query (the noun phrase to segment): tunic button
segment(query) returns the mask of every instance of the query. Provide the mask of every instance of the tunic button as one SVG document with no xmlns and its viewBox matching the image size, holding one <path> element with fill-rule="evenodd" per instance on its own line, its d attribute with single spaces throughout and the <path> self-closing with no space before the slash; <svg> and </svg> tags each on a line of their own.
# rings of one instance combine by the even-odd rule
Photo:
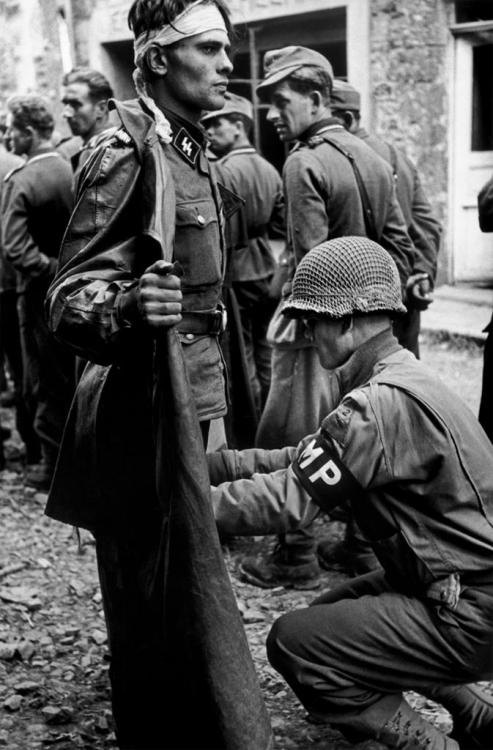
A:
<svg viewBox="0 0 493 750">
<path fill-rule="evenodd" d="M 194 334 L 190 333 L 187 333 L 185 336 L 186 339 L 189 340 L 193 340 L 194 338 Z"/>
<path fill-rule="evenodd" d="M 205 218 L 201 215 L 199 214 L 197 217 L 198 224 L 199 223 L 202 227 L 205 223 Z"/>
</svg>

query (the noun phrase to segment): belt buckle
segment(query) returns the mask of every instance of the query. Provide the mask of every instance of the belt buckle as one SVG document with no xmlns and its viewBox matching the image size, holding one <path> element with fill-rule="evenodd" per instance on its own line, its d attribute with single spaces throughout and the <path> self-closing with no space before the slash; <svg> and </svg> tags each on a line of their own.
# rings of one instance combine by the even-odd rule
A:
<svg viewBox="0 0 493 750">
<path fill-rule="evenodd" d="M 218 307 L 218 311 L 220 318 L 220 328 L 219 333 L 223 333 L 226 330 L 227 324 L 228 319 L 226 306 L 223 304 L 219 304 Z"/>
</svg>

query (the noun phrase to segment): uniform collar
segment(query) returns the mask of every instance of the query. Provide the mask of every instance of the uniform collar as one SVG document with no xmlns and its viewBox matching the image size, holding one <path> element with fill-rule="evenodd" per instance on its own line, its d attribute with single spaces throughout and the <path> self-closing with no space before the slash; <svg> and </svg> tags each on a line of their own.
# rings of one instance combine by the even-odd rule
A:
<svg viewBox="0 0 493 750">
<path fill-rule="evenodd" d="M 376 364 L 385 357 L 402 349 L 392 332 L 392 327 L 387 328 L 361 345 L 341 367 L 334 371 L 339 381 L 342 394 L 345 395 L 355 388 L 359 387 L 368 381 L 373 374 Z"/>
<path fill-rule="evenodd" d="M 316 122 L 311 125 L 300 135 L 299 140 L 306 142 L 312 137 L 328 129 L 336 129 L 345 130 L 338 119 L 334 117 L 329 117 L 322 120 Z"/>
<path fill-rule="evenodd" d="M 248 154 L 255 154 L 256 150 L 253 146 L 243 146 L 234 148 L 222 157 L 220 161 L 224 161 L 231 157 L 235 155 Z"/>
<path fill-rule="evenodd" d="M 200 155 L 204 148 L 206 140 L 205 131 L 202 127 L 195 124 L 183 118 L 174 112 L 163 107 L 163 112 L 169 122 L 171 128 L 172 144 L 184 160 L 192 166 L 196 166 L 200 159 Z"/>
</svg>

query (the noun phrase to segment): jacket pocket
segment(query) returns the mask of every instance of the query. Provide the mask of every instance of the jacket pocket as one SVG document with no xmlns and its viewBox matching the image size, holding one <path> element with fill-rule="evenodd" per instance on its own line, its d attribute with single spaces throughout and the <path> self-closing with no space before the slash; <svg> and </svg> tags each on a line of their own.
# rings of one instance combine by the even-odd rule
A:
<svg viewBox="0 0 493 750">
<path fill-rule="evenodd" d="M 181 263 L 184 269 L 184 285 L 197 287 L 211 285 L 219 282 L 222 276 L 222 254 L 219 223 L 214 201 L 205 199 L 178 204 L 176 210 L 176 228 L 174 257 Z"/>
</svg>

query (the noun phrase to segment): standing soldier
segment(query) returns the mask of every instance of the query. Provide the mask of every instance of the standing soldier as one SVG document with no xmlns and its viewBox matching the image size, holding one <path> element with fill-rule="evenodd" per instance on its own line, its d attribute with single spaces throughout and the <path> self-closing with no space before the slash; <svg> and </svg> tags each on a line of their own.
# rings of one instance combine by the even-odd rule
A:
<svg viewBox="0 0 493 750">
<path fill-rule="evenodd" d="M 283 173 L 288 248 L 292 254 L 293 270 L 310 248 L 325 240 L 346 235 L 368 236 L 381 242 L 396 262 L 404 294 L 410 298 L 419 293 L 420 274 L 415 275 L 415 253 L 397 202 L 391 168 L 365 143 L 348 132 L 331 113 L 330 105 L 333 77 L 332 65 L 323 55 L 303 47 L 288 47 L 266 53 L 264 61 L 265 77 L 258 87 L 258 94 L 270 102 L 267 118 L 275 127 L 282 142 L 299 141 L 286 160 Z M 284 340 L 274 345 L 272 384 L 257 435 L 258 447 L 272 448 L 296 444 L 304 434 L 313 433 L 322 416 L 334 405 L 333 385 L 320 365 L 313 344 L 306 339 L 302 327 L 293 320 L 291 340 L 286 334 L 285 325 L 279 315 Z M 319 569 L 314 538 L 301 532 L 282 542 L 267 560 L 247 558 L 243 563 L 243 574 L 249 582 L 262 586 L 294 585 L 303 589 L 319 586 Z"/>
<path fill-rule="evenodd" d="M 403 152 L 392 145 L 367 132 L 360 124 L 360 94 L 355 88 L 344 81 L 335 78 L 331 98 L 331 107 L 332 115 L 340 119 L 347 130 L 363 140 L 391 165 L 396 187 L 397 198 L 404 217 L 409 235 L 413 243 L 423 274 L 420 284 L 423 288 L 419 299 L 408 299 L 408 311 L 397 323 L 396 333 L 401 344 L 419 357 L 419 349 L 420 311 L 427 308 L 432 299 L 429 293 L 435 282 L 442 229 L 424 192 L 416 167 Z"/>
<path fill-rule="evenodd" d="M 68 124 L 73 136 L 61 142 L 57 147 L 60 152 L 69 155 L 74 171 L 78 172 L 93 151 L 105 138 L 110 136 L 114 130 L 109 124 L 110 114 L 108 106 L 108 100 L 113 97 L 113 90 L 106 77 L 98 71 L 88 68 L 80 67 L 75 68 L 64 76 L 62 97 L 63 115 Z M 80 139 L 82 144 L 74 152 L 72 146 L 75 137 Z"/>
<path fill-rule="evenodd" d="M 248 244 L 240 243 L 231 247 L 227 274 L 232 285 L 239 306 L 249 377 L 258 412 L 262 410 L 269 390 L 271 374 L 271 348 L 266 339 L 267 328 L 276 305 L 270 294 L 270 286 L 276 264 L 269 242 L 270 237 L 284 237 L 284 208 L 281 179 L 276 169 L 255 150 L 250 141 L 250 135 L 253 124 L 253 111 L 251 103 L 247 99 L 228 92 L 224 108 L 218 112 L 209 112 L 202 120 L 210 141 L 210 148 L 219 158 L 215 165 L 218 181 L 244 200 L 244 218 Z"/>
<path fill-rule="evenodd" d="M 55 273 L 60 245 L 69 219 L 72 205 L 72 171 L 70 166 L 54 148 L 51 139 L 55 122 L 43 99 L 36 96 L 18 96 L 9 101 L 8 132 L 15 154 L 27 156 L 26 161 L 11 172 L 5 179 L 2 206 L 2 243 L 5 256 L 17 272 L 18 305 L 23 355 L 23 376 L 26 395 L 33 405 L 35 430 L 39 438 L 41 450 L 41 461 L 28 467 L 26 474 L 26 484 L 42 490 L 49 490 L 73 388 L 73 362 L 71 357 L 56 343 L 48 329 L 44 312 L 44 301 L 48 287 Z"/>
<path fill-rule="evenodd" d="M 169 701 L 182 694 L 171 682 L 168 654 L 174 648 L 163 622 L 177 613 L 162 611 L 166 585 L 179 589 L 179 580 L 166 581 L 168 559 L 163 560 L 163 538 L 168 521 L 156 489 L 153 395 L 156 342 L 177 342 L 181 349 L 193 399 L 182 408 L 197 413 L 205 443 L 211 420 L 226 414 L 223 365 L 218 339 L 224 319 L 221 301 L 224 257 L 222 201 L 204 152 L 204 132 L 199 123 L 204 111 L 222 108 L 232 65 L 228 55 L 230 20 L 222 0 L 177 3 L 173 0 L 135 0 L 129 12 L 129 24 L 135 37 L 137 100 L 113 103 L 121 125 L 81 169 L 76 206 L 64 240 L 59 271 L 48 294 L 48 315 L 53 332 L 71 349 L 89 361 L 81 377 L 67 426 L 47 513 L 58 520 L 87 528 L 94 533 L 111 656 L 112 701 L 119 745 L 123 749 L 185 747 L 186 737 L 203 735 L 216 715 L 217 706 L 198 705 L 194 675 L 207 665 L 190 664 L 189 653 L 171 654 L 184 663 L 179 678 L 196 702 L 176 706 L 176 713 L 190 711 L 196 722 L 185 728 L 170 711 Z M 167 391 L 156 395 L 173 405 L 173 386 Z M 177 481 L 175 466 L 169 468 L 168 487 Z M 193 433 L 189 449 L 198 455 L 200 448 Z M 197 639 L 183 627 L 191 650 Z M 213 555 L 205 541 L 203 564 Z M 161 257 L 172 248 L 174 265 Z M 265 747 L 252 729 L 250 742 Z M 175 445 L 181 436 L 163 436 Z M 196 477 L 186 475 L 193 492 Z M 177 338 L 166 331 L 176 325 Z M 171 433 L 173 424 L 158 425 Z M 184 590 L 180 600 L 196 593 Z M 254 697 L 253 714 L 260 711 Z"/>
</svg>

